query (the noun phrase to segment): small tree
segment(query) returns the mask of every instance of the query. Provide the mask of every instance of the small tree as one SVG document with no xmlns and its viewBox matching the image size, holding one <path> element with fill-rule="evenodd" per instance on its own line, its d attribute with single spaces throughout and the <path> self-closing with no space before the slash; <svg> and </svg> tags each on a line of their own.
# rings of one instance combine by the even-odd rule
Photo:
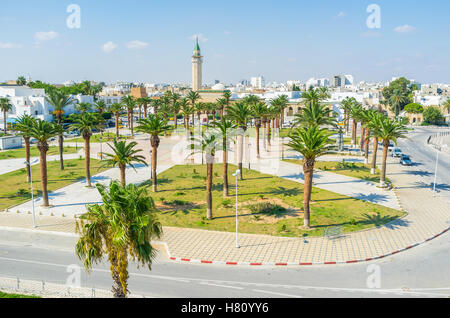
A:
<svg viewBox="0 0 450 318">
<path fill-rule="evenodd" d="M 88 187 L 92 187 L 91 181 L 90 164 L 90 139 L 93 133 L 92 134 L 93 129 L 100 127 L 101 122 L 100 115 L 95 113 L 84 113 L 81 117 L 77 118 L 71 128 L 71 129 L 80 131 L 81 134 L 84 140 L 85 145 L 84 150 L 85 148 L 85 163 L 86 181 Z"/>
<path fill-rule="evenodd" d="M 424 122 L 431 125 L 438 125 L 443 123 L 444 121 L 444 117 L 441 111 L 438 107 L 428 107 L 423 111 Z"/>
<path fill-rule="evenodd" d="M 136 154 L 142 151 L 141 149 L 134 149 L 137 144 L 136 142 L 132 142 L 127 145 L 125 141 L 120 141 L 114 140 L 113 145 L 109 144 L 107 145 L 112 149 L 113 153 L 112 154 L 106 153 L 101 153 L 108 158 L 104 160 L 102 167 L 119 167 L 120 171 L 120 175 L 121 183 L 124 187 L 126 184 L 126 166 L 128 165 L 136 171 L 133 163 L 141 163 L 147 166 L 145 159 L 143 156 Z"/>
<path fill-rule="evenodd" d="M 89 273 L 94 263 L 99 263 L 104 256 L 108 256 L 113 283 L 112 291 L 115 298 L 125 298 L 128 293 L 128 266 L 129 260 L 136 261 L 142 266 L 147 265 L 149 270 L 156 255 L 156 251 L 151 244 L 151 239 L 159 239 L 162 235 L 162 225 L 157 221 L 155 204 L 144 188 L 139 188 L 132 184 L 124 187 L 117 182 L 112 182 L 108 188 L 101 184 L 96 185 L 102 198 L 103 204 L 90 205 L 87 212 L 77 222 L 77 232 L 81 235 L 75 247 L 76 254 L 84 263 L 85 268 Z"/>
<path fill-rule="evenodd" d="M 423 113 L 424 109 L 422 105 L 415 103 L 410 103 L 404 107 L 404 111 L 411 114 L 419 114 Z"/>
<path fill-rule="evenodd" d="M 290 133 L 288 146 L 303 155 L 304 191 L 304 227 L 308 229 L 310 226 L 310 204 L 312 188 L 313 176 L 315 162 L 317 158 L 328 153 L 330 149 L 332 141 L 329 137 L 333 134 L 325 129 L 321 129 L 317 124 L 310 127 L 301 127 L 294 130 Z"/>
<path fill-rule="evenodd" d="M 157 115 L 150 114 L 148 117 L 140 121 L 137 130 L 138 131 L 149 134 L 152 150 L 152 162 L 153 192 L 157 192 L 157 152 L 160 142 L 159 135 L 169 129 L 169 126 L 167 125 L 168 121 L 161 116 Z"/>
<path fill-rule="evenodd" d="M 4 98 L 0 98 L 0 111 L 4 112 L 3 113 L 4 127 L 4 131 L 6 135 L 7 132 L 7 122 L 8 112 L 11 111 L 13 106 L 12 105 L 10 102 L 9 98 L 3 97 Z"/>
<path fill-rule="evenodd" d="M 16 121 L 16 125 L 15 129 L 20 132 L 20 134 L 24 140 L 25 146 L 25 158 L 28 163 L 30 162 L 30 143 L 31 133 L 30 133 L 32 128 L 35 123 L 35 119 L 32 116 L 28 115 L 24 115 L 20 117 L 19 117 L 17 123 Z M 30 182 L 31 180 L 31 166 L 28 164 L 26 168 L 27 170 L 27 181 Z"/>
</svg>

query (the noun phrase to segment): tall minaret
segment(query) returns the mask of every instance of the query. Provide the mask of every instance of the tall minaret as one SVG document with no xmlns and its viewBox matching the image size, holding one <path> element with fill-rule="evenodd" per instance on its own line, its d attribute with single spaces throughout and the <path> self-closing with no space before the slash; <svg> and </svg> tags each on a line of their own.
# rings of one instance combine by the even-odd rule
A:
<svg viewBox="0 0 450 318">
<path fill-rule="evenodd" d="M 197 36 L 196 42 L 196 46 L 193 53 L 192 60 L 192 89 L 193 91 L 197 91 L 201 89 L 202 87 L 202 68 L 203 58 L 201 55 L 201 53 L 198 41 L 198 37 Z"/>
</svg>

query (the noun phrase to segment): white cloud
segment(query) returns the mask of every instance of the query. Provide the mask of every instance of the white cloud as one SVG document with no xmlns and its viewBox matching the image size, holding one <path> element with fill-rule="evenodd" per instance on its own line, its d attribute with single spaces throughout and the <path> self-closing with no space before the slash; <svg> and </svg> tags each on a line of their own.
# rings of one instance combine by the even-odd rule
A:
<svg viewBox="0 0 450 318">
<path fill-rule="evenodd" d="M 405 24 L 406 25 L 399 26 L 394 29 L 395 32 L 400 33 L 408 33 L 414 31 L 416 28 L 412 26 Z"/>
<path fill-rule="evenodd" d="M 24 46 L 21 44 L 13 43 L 9 42 L 3 43 L 5 42 L 0 42 L 0 49 L 10 49 L 21 48 Z"/>
<path fill-rule="evenodd" d="M 225 30 L 224 33 L 224 34 L 228 36 L 232 34 L 230 31 Z"/>
<path fill-rule="evenodd" d="M 340 17 L 344 17 L 346 15 L 344 11 L 340 11 L 337 16 Z"/>
<path fill-rule="evenodd" d="M 148 45 L 148 43 L 136 40 L 127 43 L 126 46 L 129 49 L 143 49 L 147 47 Z"/>
<path fill-rule="evenodd" d="M 114 51 L 118 46 L 114 42 L 110 41 L 106 43 L 102 46 L 102 51 L 107 52 L 105 53 L 110 53 Z"/>
<path fill-rule="evenodd" d="M 50 31 L 48 32 L 36 32 L 34 37 L 36 41 L 48 41 L 56 38 L 60 35 L 56 32 L 54 31 Z"/>
<path fill-rule="evenodd" d="M 298 60 L 296 58 L 292 57 L 290 58 L 288 58 L 288 62 L 295 62 Z"/>
<path fill-rule="evenodd" d="M 200 42 L 204 42 L 203 43 L 208 41 L 208 37 L 207 39 L 203 34 L 195 34 L 191 36 L 190 35 L 189 39 L 194 40 L 195 40 L 198 38 L 199 43 Z"/>
</svg>

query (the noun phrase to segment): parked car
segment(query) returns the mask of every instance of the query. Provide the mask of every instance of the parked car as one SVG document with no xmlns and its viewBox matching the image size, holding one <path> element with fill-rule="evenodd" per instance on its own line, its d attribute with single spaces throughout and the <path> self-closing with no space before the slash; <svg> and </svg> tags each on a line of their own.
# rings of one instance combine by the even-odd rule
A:
<svg viewBox="0 0 450 318">
<path fill-rule="evenodd" d="M 394 148 L 393 153 L 393 157 L 398 158 L 400 158 L 402 156 L 402 152 L 400 148 Z"/>
<path fill-rule="evenodd" d="M 409 156 L 405 155 L 403 155 L 402 154 L 400 162 L 402 166 L 403 165 L 409 166 L 412 165 L 412 162 Z"/>
</svg>

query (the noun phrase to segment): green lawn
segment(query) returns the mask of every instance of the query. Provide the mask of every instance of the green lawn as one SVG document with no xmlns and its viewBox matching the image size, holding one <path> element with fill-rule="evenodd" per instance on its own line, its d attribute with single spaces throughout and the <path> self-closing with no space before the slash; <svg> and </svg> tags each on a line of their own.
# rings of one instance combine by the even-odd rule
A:
<svg viewBox="0 0 450 318">
<path fill-rule="evenodd" d="M 0 176 L 0 206 L 0 210 L 23 203 L 31 199 L 30 185 L 27 181 L 26 173 L 26 169 L 25 168 L 1 175 Z M 65 160 L 65 170 L 61 172 L 59 165 L 59 161 L 54 161 L 48 162 L 48 190 L 53 191 L 78 181 L 81 179 L 85 178 L 84 159 Z M 40 165 L 39 164 L 32 166 L 33 181 L 33 187 L 36 195 L 40 195 L 41 191 L 40 172 Z M 105 168 L 98 170 L 100 164 L 100 160 L 91 159 L 91 172 L 93 175 L 105 170 Z"/>
<path fill-rule="evenodd" d="M 102 137 L 101 134 L 95 134 L 91 136 L 90 142 L 92 143 L 96 143 L 112 141 L 116 136 L 116 134 L 114 133 L 109 132 L 105 133 L 104 132 Z M 71 139 L 66 139 L 65 142 L 75 143 L 75 142 L 79 143 L 84 144 L 84 140 L 81 136 L 77 138 Z M 120 140 L 131 139 L 133 138 L 130 136 L 124 136 L 120 135 L 119 138 Z M 100 137 L 101 138 L 103 139 L 101 141 Z"/>
<path fill-rule="evenodd" d="M 0 160 L 8 159 L 21 158 L 25 158 L 25 151 L 24 147 L 19 149 L 14 149 L 0 152 Z M 30 148 L 30 153 L 31 157 L 39 157 L 39 150 L 38 150 L 36 145 L 32 145 Z M 79 152 L 76 148 L 72 147 L 64 147 L 64 154 L 71 154 Z M 58 147 L 50 147 L 48 153 L 46 153 L 50 156 L 51 155 L 55 155 L 59 154 L 59 152 Z"/>
<path fill-rule="evenodd" d="M 264 174 L 253 171 L 244 170 L 244 180 L 239 182 L 240 221 L 239 226 L 240 232 L 281 236 L 296 237 L 305 235 L 314 236 L 323 236 L 324 229 L 329 226 L 342 225 L 344 232 L 356 231 L 387 223 L 403 215 L 403 212 L 316 188 L 313 189 L 311 208 L 312 208 L 311 220 L 312 230 L 306 231 L 301 228 L 303 224 L 303 185 L 295 182 Z M 232 196 L 226 199 L 222 198 L 222 165 L 215 165 L 214 169 L 215 173 L 213 180 L 213 220 L 206 220 L 206 209 L 205 186 L 206 167 L 199 165 L 189 166 L 176 166 L 160 174 L 159 192 L 154 195 L 151 191 L 151 180 L 145 185 L 160 210 L 158 216 L 163 225 L 168 226 L 194 228 L 232 232 L 235 230 L 234 179 L 231 175 L 237 168 L 230 165 L 230 192 Z"/>
<path fill-rule="evenodd" d="M 5 293 L 0 291 L 0 298 L 41 298 L 37 296 L 34 296 L 18 294 Z"/>
<path fill-rule="evenodd" d="M 317 161 L 315 164 L 315 168 L 321 170 L 334 173 L 356 178 L 377 183 L 380 181 L 380 170 L 377 168 L 374 175 L 370 174 L 371 167 L 362 163 L 344 162 L 346 163 L 338 162 L 333 162 Z M 285 160 L 285 161 L 296 164 L 302 165 L 302 160 Z M 386 182 L 391 182 L 387 178 Z"/>
</svg>

